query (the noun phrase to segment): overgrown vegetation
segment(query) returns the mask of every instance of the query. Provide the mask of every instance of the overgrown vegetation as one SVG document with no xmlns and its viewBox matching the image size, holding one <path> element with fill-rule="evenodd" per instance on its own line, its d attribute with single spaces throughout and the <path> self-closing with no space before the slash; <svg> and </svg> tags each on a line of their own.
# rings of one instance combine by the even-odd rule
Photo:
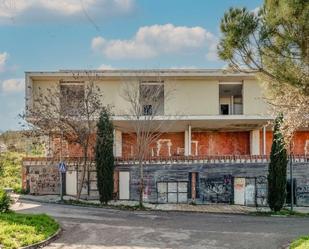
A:
<svg viewBox="0 0 309 249">
<path fill-rule="evenodd" d="M 261 211 L 255 212 L 250 213 L 250 214 L 260 216 L 285 216 L 290 217 L 288 216 L 299 217 L 309 217 L 309 213 L 303 213 L 295 211 L 292 211 L 288 209 L 281 209 L 281 210 L 276 212 L 274 211 L 265 212 Z"/>
<path fill-rule="evenodd" d="M 114 184 L 113 180 L 114 170 L 114 166 L 113 143 L 114 142 L 113 135 L 113 130 L 114 130 L 112 122 L 110 120 L 110 114 L 107 109 L 103 108 L 102 112 L 101 112 L 99 120 L 97 124 L 97 133 L 95 151 L 95 158 L 97 177 L 97 185 L 99 192 L 100 198 L 100 202 L 106 204 L 113 198 L 113 192 Z"/>
<path fill-rule="evenodd" d="M 303 236 L 292 242 L 290 246 L 290 249 L 305 249 L 309 248 L 309 235 L 307 236 Z"/>
<path fill-rule="evenodd" d="M 55 220 L 44 214 L 39 215 L 27 214 L 20 214 L 12 212 L 7 213 L 0 214 L 0 248 L 5 249 L 13 249 L 37 243 L 46 239 L 53 235 L 59 228 L 59 224 Z"/>
<path fill-rule="evenodd" d="M 0 189 L 0 213 L 3 213 L 9 211 L 10 206 L 11 202 L 10 196 L 4 191 L 5 190 Z"/>
<path fill-rule="evenodd" d="M 219 58 L 229 63 L 229 67 L 233 70 L 242 72 L 255 71 L 260 81 L 264 83 L 268 101 L 274 108 L 274 113 L 284 113 L 284 119 L 281 129 L 287 142 L 292 138 L 294 132 L 300 128 L 309 126 L 308 116 L 309 112 L 309 76 L 308 72 L 309 64 L 309 27 L 308 23 L 309 15 L 309 0 L 264 0 L 262 5 L 257 13 L 250 11 L 245 8 L 230 8 L 223 17 L 220 25 L 222 34 L 218 49 Z"/>
<path fill-rule="evenodd" d="M 22 162 L 22 158 L 24 154 L 15 152 L 6 152 L 0 154 L 0 189 L 7 188 L 12 188 L 14 191 L 19 192 L 21 191 L 21 178 Z"/>
</svg>

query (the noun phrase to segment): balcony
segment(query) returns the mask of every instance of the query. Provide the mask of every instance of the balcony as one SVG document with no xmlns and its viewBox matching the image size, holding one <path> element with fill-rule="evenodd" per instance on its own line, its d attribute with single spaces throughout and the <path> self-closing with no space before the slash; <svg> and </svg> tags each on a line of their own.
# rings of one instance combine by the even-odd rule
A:
<svg viewBox="0 0 309 249">
<path fill-rule="evenodd" d="M 270 159 L 269 155 L 215 155 L 213 156 L 170 156 L 150 157 L 144 160 L 144 164 L 148 165 L 155 164 L 214 164 L 233 164 L 244 163 L 248 164 L 255 163 L 268 163 Z M 24 166 L 31 165 L 36 165 L 51 164 L 58 163 L 61 159 L 58 157 L 23 157 Z M 115 157 L 115 166 L 121 166 L 138 165 L 138 159 L 135 157 Z M 300 163 L 309 162 L 309 155 L 293 155 L 292 159 L 294 163 Z M 84 159 L 80 157 L 66 157 L 62 159 L 67 163 L 72 164 L 81 163 Z M 92 161 L 95 159 L 91 158 L 89 159 Z"/>
</svg>

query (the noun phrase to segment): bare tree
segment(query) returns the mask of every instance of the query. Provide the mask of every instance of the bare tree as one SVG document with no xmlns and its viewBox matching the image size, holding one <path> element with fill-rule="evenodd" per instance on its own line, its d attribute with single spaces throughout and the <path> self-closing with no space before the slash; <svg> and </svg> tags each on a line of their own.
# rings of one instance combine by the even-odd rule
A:
<svg viewBox="0 0 309 249">
<path fill-rule="evenodd" d="M 81 179 L 78 185 L 77 192 L 77 200 L 81 197 L 82 190 L 85 183 L 86 173 L 90 166 L 93 155 L 93 150 L 96 128 L 96 121 L 103 106 L 102 102 L 103 96 L 96 82 L 100 77 L 93 71 L 76 72 L 72 72 L 72 77 L 59 80 L 58 84 L 45 88 L 38 87 L 31 90 L 33 93 L 32 105 L 27 107 L 26 112 L 23 116 L 28 122 L 28 128 L 30 127 L 33 135 L 46 135 L 60 138 L 61 145 L 53 154 L 61 160 L 63 156 L 62 149 L 62 138 L 70 145 L 76 145 L 82 156 L 78 166 L 81 166 Z"/>
<path fill-rule="evenodd" d="M 163 133 L 168 131 L 171 126 L 171 122 L 168 124 L 166 119 L 162 118 L 164 114 L 164 105 L 170 98 L 174 90 L 165 88 L 164 83 L 160 75 L 157 75 L 150 80 L 148 78 L 141 76 L 136 76 L 132 81 L 124 81 L 122 92 L 122 97 L 128 104 L 126 112 L 126 116 L 130 123 L 130 127 L 127 131 L 132 137 L 134 141 L 134 159 L 138 162 L 140 174 L 139 191 L 139 204 L 142 208 L 143 204 L 144 180 L 144 167 L 145 161 L 151 159 L 152 155 L 151 147 L 160 137 Z"/>
</svg>

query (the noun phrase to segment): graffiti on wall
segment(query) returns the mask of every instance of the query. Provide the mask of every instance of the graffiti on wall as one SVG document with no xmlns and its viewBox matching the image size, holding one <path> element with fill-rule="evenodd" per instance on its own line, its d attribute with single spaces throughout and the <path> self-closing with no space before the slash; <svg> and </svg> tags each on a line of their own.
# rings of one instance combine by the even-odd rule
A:
<svg viewBox="0 0 309 249">
<path fill-rule="evenodd" d="M 300 185 L 302 186 L 297 186 L 296 191 L 296 200 L 298 205 L 305 205 L 305 206 L 309 205 L 309 185 Z"/>
<path fill-rule="evenodd" d="M 256 179 L 256 205 L 259 206 L 263 206 L 267 205 L 267 177 L 265 176 L 258 176 Z"/>
<path fill-rule="evenodd" d="M 203 202 L 218 203 L 230 203 L 232 200 L 232 196 L 233 192 L 232 187 L 232 176 L 230 175 L 224 175 L 223 177 L 207 178 L 200 178 L 200 197 Z"/>
</svg>

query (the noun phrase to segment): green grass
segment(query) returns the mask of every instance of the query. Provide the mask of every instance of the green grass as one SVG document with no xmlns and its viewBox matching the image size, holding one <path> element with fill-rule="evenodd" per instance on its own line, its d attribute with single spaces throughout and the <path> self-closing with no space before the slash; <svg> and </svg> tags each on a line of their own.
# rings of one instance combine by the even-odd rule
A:
<svg viewBox="0 0 309 249">
<path fill-rule="evenodd" d="M 0 154 L 0 177 L 1 179 L 0 184 L 0 188 L 11 188 L 15 190 L 16 191 L 20 191 L 21 187 L 21 179 L 22 159 L 23 155 L 22 153 L 12 152 L 8 152 Z"/>
<path fill-rule="evenodd" d="M 285 216 L 290 217 L 288 216 L 301 217 L 309 217 L 309 213 L 303 213 L 295 211 L 291 211 L 288 209 L 282 209 L 281 211 L 275 212 L 271 211 L 267 212 L 258 211 L 260 212 L 254 212 L 250 213 L 253 215 L 262 216 Z"/>
<path fill-rule="evenodd" d="M 308 249 L 309 247 L 309 235 L 307 236 L 303 236 L 292 242 L 291 246 L 290 244 L 290 249 Z"/>
<path fill-rule="evenodd" d="M 54 234 L 59 228 L 59 224 L 55 220 L 48 216 L 44 214 L 37 215 L 29 214 L 22 214 L 11 212 L 6 213 L 0 213 L 0 248 L 7 249 L 13 249 L 29 245 L 40 242 L 46 239 Z"/>
</svg>

